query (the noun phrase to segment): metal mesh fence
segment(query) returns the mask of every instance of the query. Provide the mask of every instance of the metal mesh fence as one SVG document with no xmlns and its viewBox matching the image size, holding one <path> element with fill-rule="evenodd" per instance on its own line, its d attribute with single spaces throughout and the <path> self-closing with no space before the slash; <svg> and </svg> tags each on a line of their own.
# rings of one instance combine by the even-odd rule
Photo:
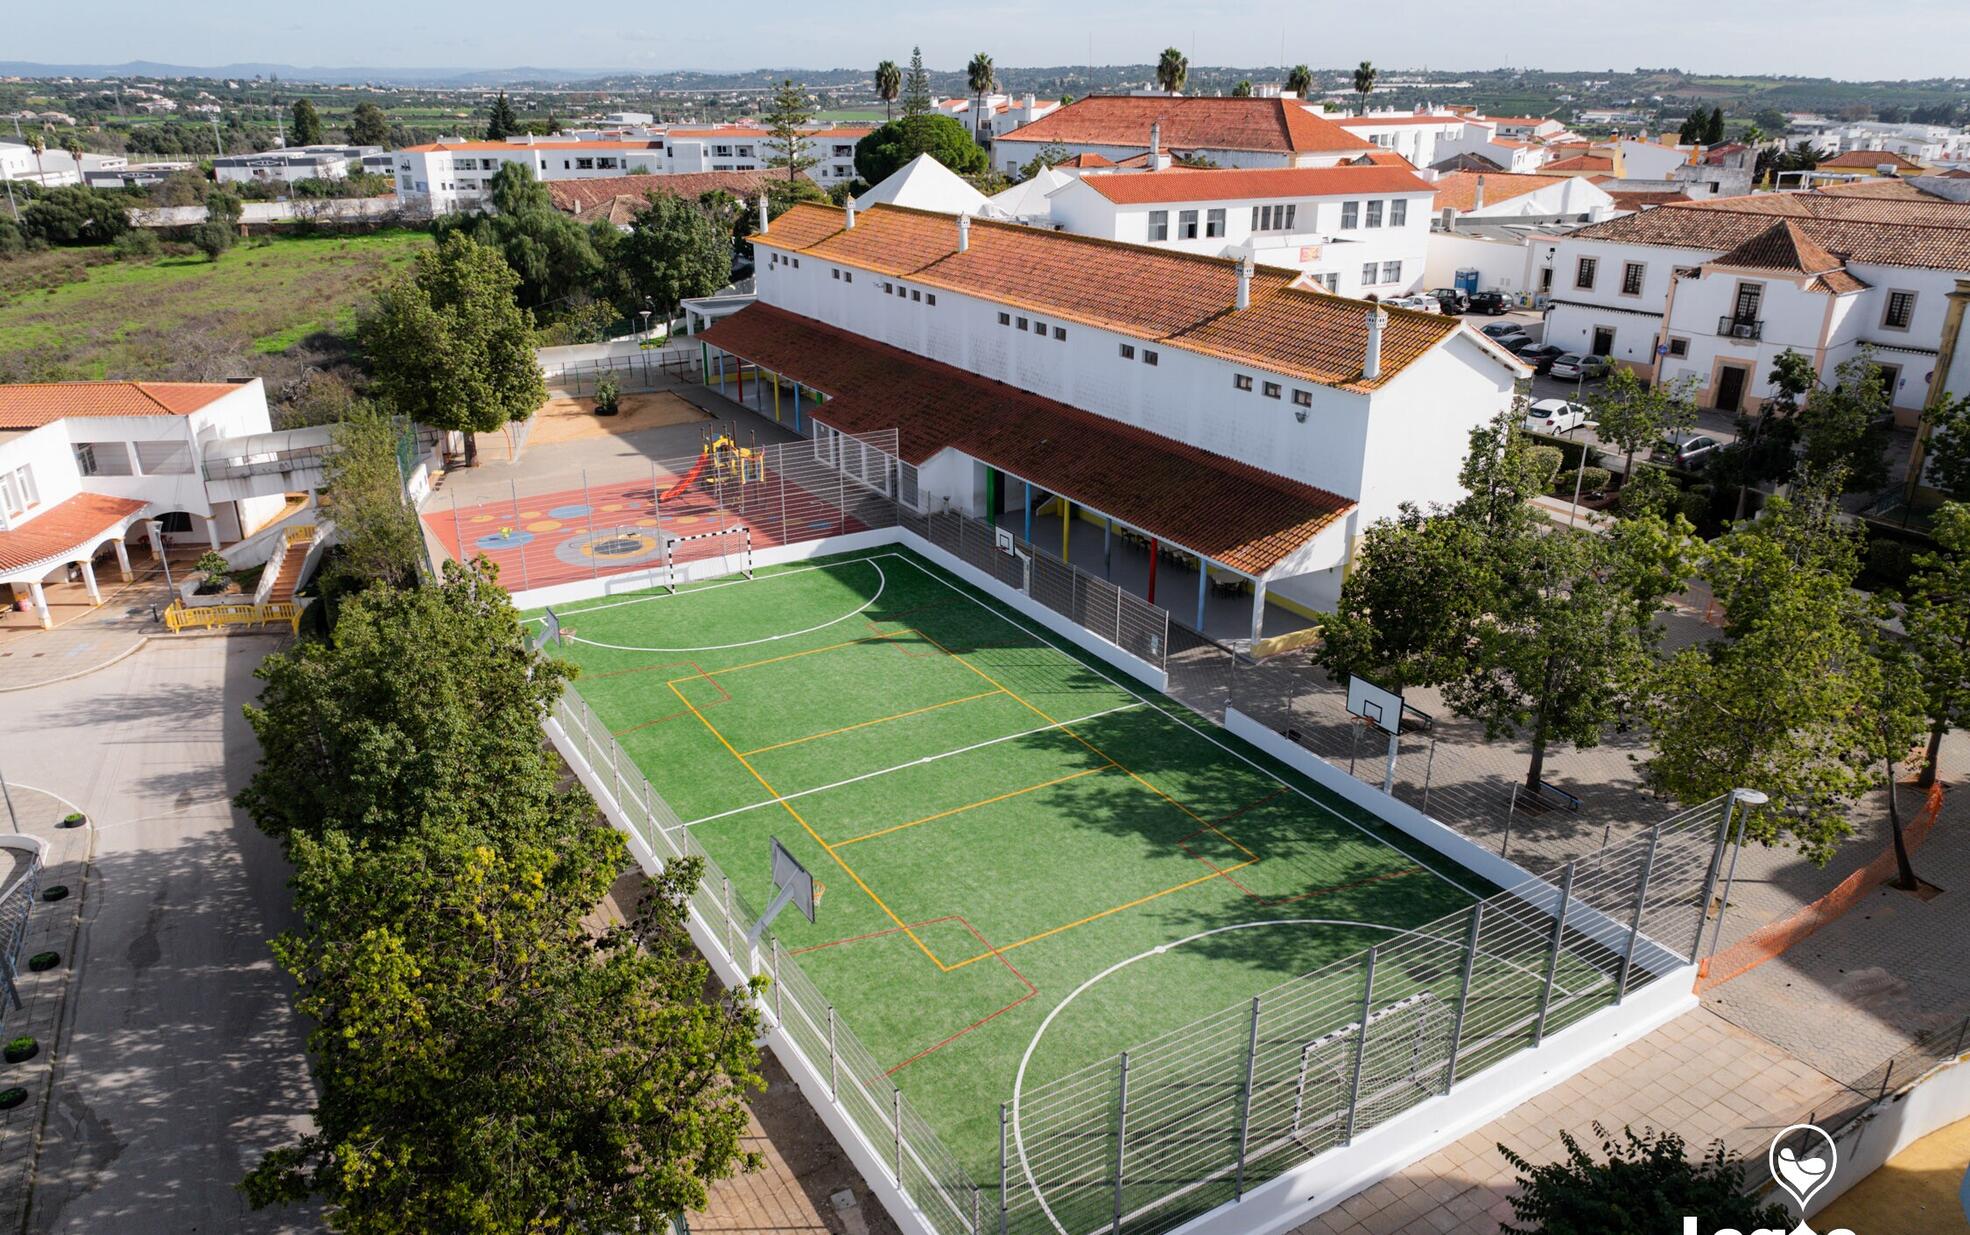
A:
<svg viewBox="0 0 1970 1235">
<path fill-rule="evenodd" d="M 1172 626 L 1168 612 L 1127 591 L 1046 554 L 1004 527 L 996 528 L 960 512 L 946 511 L 924 514 L 906 508 L 898 510 L 900 524 L 982 572 L 1152 666 L 1163 668 L 1168 652 Z"/>
<path fill-rule="evenodd" d="M 1326 1150 L 1346 1144 L 1486 1068 L 1494 1067 L 1687 962 L 1695 952 L 1714 884 L 1729 801 L 1721 799 L 1659 823 L 1645 835 L 1563 868 L 1551 879 L 1530 879 L 1466 909 L 1272 989 L 1249 1001 L 1021 1093 L 1008 1108 L 1006 1231 L 1066 1235 L 1102 1230 L 1148 1233 L 1169 1230 Z"/>
<path fill-rule="evenodd" d="M 686 348 L 645 350 L 637 354 L 571 362 L 544 368 L 545 383 L 551 389 L 575 397 L 594 394 L 603 378 L 614 377 L 621 390 L 646 390 L 675 381 L 697 381 L 702 379 L 701 352 L 697 346 Z"/>
<path fill-rule="evenodd" d="M 879 1153 L 892 1177 L 939 1235 L 971 1235 L 983 1202 L 980 1190 L 887 1075 L 886 1070 L 840 1018 L 826 998 L 785 951 L 770 929 L 750 951 L 745 941 L 759 915 L 692 836 L 581 697 L 570 688 L 554 706 L 554 719 L 618 806 L 622 820 L 662 862 L 690 855 L 703 863 L 704 876 L 691 897 L 691 910 L 722 956 L 741 971 L 772 978 L 762 1002 L 762 1014 L 828 1086 L 827 1097 Z"/>
<path fill-rule="evenodd" d="M 0 1023 L 4 1023 L 7 1015 L 23 1006 L 17 987 L 18 968 L 27 935 L 30 912 L 36 900 L 42 866 L 41 849 L 24 841 L 19 847 L 9 846 L 18 857 L 14 859 L 13 881 L 0 896 Z M 10 860 L 0 855 L 0 861 Z"/>
</svg>

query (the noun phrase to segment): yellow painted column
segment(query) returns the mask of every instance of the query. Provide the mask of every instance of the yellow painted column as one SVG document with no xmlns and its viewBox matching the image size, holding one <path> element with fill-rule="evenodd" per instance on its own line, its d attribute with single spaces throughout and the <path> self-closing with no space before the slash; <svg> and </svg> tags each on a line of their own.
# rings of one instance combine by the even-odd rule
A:
<svg viewBox="0 0 1970 1235">
<path fill-rule="evenodd" d="M 776 372 L 773 376 L 773 398 L 774 416 L 776 424 L 781 421 L 780 400 L 780 376 Z"/>
<path fill-rule="evenodd" d="M 1061 558 L 1063 562 L 1069 562 L 1069 551 L 1071 536 L 1071 526 L 1073 517 L 1073 509 L 1071 501 L 1062 497 L 1060 501 L 1062 524 Z"/>
</svg>

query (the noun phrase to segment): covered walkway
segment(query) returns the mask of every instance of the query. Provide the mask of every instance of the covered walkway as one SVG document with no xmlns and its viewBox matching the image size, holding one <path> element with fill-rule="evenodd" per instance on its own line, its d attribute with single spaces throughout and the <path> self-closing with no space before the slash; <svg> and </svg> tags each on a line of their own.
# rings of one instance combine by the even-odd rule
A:
<svg viewBox="0 0 1970 1235">
<path fill-rule="evenodd" d="M 112 546 L 121 579 L 127 583 L 133 576 L 125 537 L 149 507 L 145 501 L 81 492 L 13 528 L 0 532 L 0 584 L 9 584 L 17 597 L 24 591 L 40 627 L 51 628 L 54 624 L 45 585 L 49 575 L 60 571 L 82 586 L 92 606 L 102 605 L 103 598 L 94 569 L 94 558 L 105 545 Z M 153 553 L 162 553 L 152 527 Z"/>
</svg>

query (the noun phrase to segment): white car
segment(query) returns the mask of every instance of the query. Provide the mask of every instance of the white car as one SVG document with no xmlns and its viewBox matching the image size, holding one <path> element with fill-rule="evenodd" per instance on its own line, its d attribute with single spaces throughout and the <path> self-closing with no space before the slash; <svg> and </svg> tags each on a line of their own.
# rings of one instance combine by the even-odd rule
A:
<svg viewBox="0 0 1970 1235">
<path fill-rule="evenodd" d="M 1385 302 L 1390 305 L 1426 313 L 1439 314 L 1443 311 L 1441 304 L 1435 297 L 1421 295 L 1410 295 L 1390 299 Z"/>
<path fill-rule="evenodd" d="M 1533 402 L 1528 409 L 1522 426 L 1529 431 L 1550 434 L 1566 434 L 1586 424 L 1591 418 L 1590 410 L 1584 405 L 1556 398 L 1547 398 Z"/>
</svg>

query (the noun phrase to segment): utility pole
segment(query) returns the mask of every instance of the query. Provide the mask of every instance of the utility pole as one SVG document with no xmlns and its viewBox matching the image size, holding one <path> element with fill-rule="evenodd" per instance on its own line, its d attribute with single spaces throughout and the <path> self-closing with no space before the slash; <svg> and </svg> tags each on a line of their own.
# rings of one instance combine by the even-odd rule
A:
<svg viewBox="0 0 1970 1235">
<path fill-rule="evenodd" d="M 211 118 L 215 136 L 215 145 L 218 157 L 224 157 L 223 142 L 218 117 L 215 113 Z"/>
</svg>

